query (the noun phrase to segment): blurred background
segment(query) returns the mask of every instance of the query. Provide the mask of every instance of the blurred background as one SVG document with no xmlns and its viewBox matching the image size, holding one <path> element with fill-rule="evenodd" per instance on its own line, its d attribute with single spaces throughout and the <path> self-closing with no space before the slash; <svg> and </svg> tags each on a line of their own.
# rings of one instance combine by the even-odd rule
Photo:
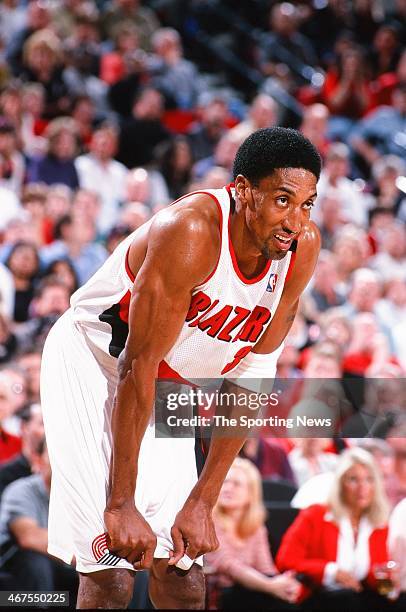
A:
<svg viewBox="0 0 406 612">
<path fill-rule="evenodd" d="M 52 324 L 68 308 L 70 295 L 90 278 L 121 240 L 176 198 L 192 190 L 220 188 L 230 182 L 233 158 L 241 142 L 255 129 L 279 124 L 299 129 L 316 145 L 324 161 L 313 218 L 321 228 L 323 247 L 313 279 L 302 298 L 299 311 L 278 364 L 278 376 L 288 382 L 282 414 L 302 414 L 309 402 L 316 411 L 340 409 L 345 417 L 329 438 L 296 438 L 283 431 L 261 431 L 245 445 L 224 486 L 215 515 L 221 547 L 206 563 L 209 608 L 317 609 L 343 609 L 343 602 L 369 610 L 401 607 L 406 586 L 406 417 L 405 413 L 406 323 L 406 0 L 307 0 L 281 3 L 268 0 L 3 0 L 0 4 L 0 566 L 1 589 L 70 590 L 73 607 L 78 580 L 75 571 L 46 555 L 50 471 L 43 431 L 39 391 L 39 374 L 43 342 Z M 141 573 L 131 607 L 147 608 L 146 577 Z M 321 379 L 342 382 L 343 398 L 335 390 L 334 399 L 314 381 Z"/>
</svg>

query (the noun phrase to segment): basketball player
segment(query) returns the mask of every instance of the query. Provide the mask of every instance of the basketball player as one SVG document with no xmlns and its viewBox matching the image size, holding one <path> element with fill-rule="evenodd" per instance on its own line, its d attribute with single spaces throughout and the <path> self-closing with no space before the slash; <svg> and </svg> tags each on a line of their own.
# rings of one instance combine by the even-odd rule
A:
<svg viewBox="0 0 406 612">
<path fill-rule="evenodd" d="M 319 232 L 309 218 L 320 170 L 320 157 L 312 144 L 297 131 L 281 128 L 266 128 L 251 134 L 238 150 L 234 165 L 234 185 L 223 189 L 190 193 L 159 213 L 123 241 L 95 275 L 71 297 L 71 307 L 52 328 L 44 348 L 41 387 L 45 426 L 53 474 L 49 518 L 49 553 L 69 563 L 74 556 L 80 577 L 79 608 L 126 608 L 133 592 L 134 569 L 150 568 L 150 596 L 156 608 L 201 609 L 204 605 L 202 555 L 218 547 L 211 514 L 223 481 L 244 440 L 232 437 L 212 440 L 204 468 L 198 478 L 193 439 L 159 439 L 154 436 L 153 410 L 155 378 L 273 377 L 283 341 L 293 321 L 299 298 L 314 270 L 320 246 Z"/>
</svg>

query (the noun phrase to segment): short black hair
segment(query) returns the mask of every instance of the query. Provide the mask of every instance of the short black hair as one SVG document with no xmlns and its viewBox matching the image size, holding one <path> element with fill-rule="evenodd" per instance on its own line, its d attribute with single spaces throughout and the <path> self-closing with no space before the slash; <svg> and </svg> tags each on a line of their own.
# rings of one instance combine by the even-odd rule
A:
<svg viewBox="0 0 406 612">
<path fill-rule="evenodd" d="M 303 168 L 311 172 L 319 179 L 321 168 L 321 157 L 313 144 L 298 131 L 290 128 L 276 127 L 262 128 L 254 132 L 242 143 L 237 152 L 233 166 L 233 173 L 234 179 L 240 174 L 247 178 L 252 184 L 257 184 L 263 178 L 270 176 L 278 168 Z"/>
</svg>

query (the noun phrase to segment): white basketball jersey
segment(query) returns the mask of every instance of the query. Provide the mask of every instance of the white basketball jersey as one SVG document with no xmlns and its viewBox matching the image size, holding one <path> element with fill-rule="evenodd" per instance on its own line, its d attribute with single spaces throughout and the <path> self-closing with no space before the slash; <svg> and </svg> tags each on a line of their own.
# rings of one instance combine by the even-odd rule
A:
<svg viewBox="0 0 406 612">
<path fill-rule="evenodd" d="M 282 260 L 269 261 L 259 276 L 252 279 L 246 279 L 239 269 L 230 237 L 229 223 L 233 205 L 233 189 L 229 186 L 222 189 L 199 192 L 210 196 L 217 204 L 220 216 L 221 248 L 217 266 L 206 281 L 194 289 L 188 313 L 181 331 L 174 345 L 161 364 L 159 371 L 159 377 L 182 378 L 187 380 L 199 378 L 218 378 L 232 371 L 259 339 L 275 313 L 294 253 L 288 252 Z M 72 296 L 71 303 L 76 323 L 86 335 L 93 346 L 96 359 L 116 359 L 124 347 L 128 332 L 128 311 L 132 286 L 136 281 L 129 268 L 127 260 L 128 251 L 139 230 L 136 230 L 121 243 L 91 279 Z"/>
</svg>

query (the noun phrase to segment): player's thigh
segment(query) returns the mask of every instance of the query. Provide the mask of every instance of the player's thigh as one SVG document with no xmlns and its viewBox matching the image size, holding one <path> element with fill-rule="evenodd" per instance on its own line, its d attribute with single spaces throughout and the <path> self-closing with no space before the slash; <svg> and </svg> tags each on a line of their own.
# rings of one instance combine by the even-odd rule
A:
<svg viewBox="0 0 406 612">
<path fill-rule="evenodd" d="M 204 609 L 205 599 L 205 581 L 203 572 L 203 568 L 195 563 L 187 572 L 168 565 L 168 559 L 154 559 L 153 565 L 150 572 L 149 589 L 150 598 L 155 608 L 160 609 Z"/>
</svg>

